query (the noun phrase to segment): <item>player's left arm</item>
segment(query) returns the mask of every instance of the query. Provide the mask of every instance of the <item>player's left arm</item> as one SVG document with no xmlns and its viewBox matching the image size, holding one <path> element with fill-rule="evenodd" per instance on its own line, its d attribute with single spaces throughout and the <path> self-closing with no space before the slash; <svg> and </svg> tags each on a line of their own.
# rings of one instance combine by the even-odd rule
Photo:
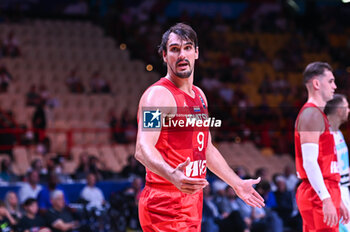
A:
<svg viewBox="0 0 350 232">
<path fill-rule="evenodd" d="M 217 149 L 211 142 L 211 136 L 209 132 L 208 143 L 206 153 L 207 167 L 215 174 L 232 187 L 235 191 L 237 195 L 249 205 L 254 207 L 258 207 L 260 208 L 264 206 L 264 200 L 257 192 L 252 186 L 260 182 L 260 177 L 257 179 L 253 179 L 243 180 L 239 177 L 237 175 L 229 166 L 223 157 Z"/>
<path fill-rule="evenodd" d="M 258 207 L 260 208 L 264 206 L 264 200 L 256 191 L 252 186 L 260 182 L 260 178 L 256 179 L 243 180 L 239 177 L 237 175 L 229 166 L 221 154 L 217 149 L 212 143 L 211 135 L 209 131 L 208 144 L 206 150 L 207 167 L 215 174 L 232 187 L 235 191 L 237 195 L 249 205 L 254 207 Z M 198 88 L 205 101 L 206 105 L 208 105 L 207 100 L 202 90 Z"/>
</svg>

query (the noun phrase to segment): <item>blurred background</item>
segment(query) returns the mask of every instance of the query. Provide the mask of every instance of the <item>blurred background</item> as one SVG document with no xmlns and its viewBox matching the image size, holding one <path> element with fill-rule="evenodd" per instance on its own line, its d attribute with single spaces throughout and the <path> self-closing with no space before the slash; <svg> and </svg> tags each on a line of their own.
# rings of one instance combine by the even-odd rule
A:
<svg viewBox="0 0 350 232">
<path fill-rule="evenodd" d="M 350 5 L 344 0 L 259 0 L 242 1 L 128 0 L 0 0 L 0 197 L 7 203 L 9 193 L 18 198 L 18 206 L 30 197 L 37 198 L 41 214 L 51 206 L 39 205 L 43 200 L 41 192 L 45 189 L 50 192 L 57 188 L 63 191 L 70 210 L 76 214 L 81 226 L 87 224 L 95 225 L 93 231 L 140 231 L 137 216 L 137 202 L 144 179 L 145 169 L 133 158 L 137 130 L 136 113 L 139 99 L 146 88 L 166 74 L 166 68 L 157 52 L 162 35 L 169 27 L 178 22 L 189 23 L 198 34 L 200 55 L 195 68 L 195 84 L 203 89 L 208 99 L 210 115 L 223 121 L 223 126 L 212 131 L 215 144 L 231 166 L 243 178 L 262 176 L 263 180 L 257 187 L 269 204 L 259 213 L 241 204 L 232 190 L 210 173 L 207 174 L 211 184 L 205 191 L 202 231 L 230 231 L 231 225 L 246 231 L 301 231 L 300 217 L 293 199 L 294 191 L 298 181 L 295 175 L 294 154 L 294 121 L 299 110 L 306 100 L 307 94 L 302 82 L 302 71 L 308 63 L 315 61 L 329 62 L 334 70 L 338 92 L 350 96 Z M 85 186 L 95 186 L 95 181 L 104 198 L 97 207 L 89 207 L 90 199 L 82 194 Z M 346 124 L 341 129 L 348 140 L 350 126 Z M 87 180 L 91 172 L 96 181 Z M 21 230 L 12 225 L 12 230 Z"/>
</svg>

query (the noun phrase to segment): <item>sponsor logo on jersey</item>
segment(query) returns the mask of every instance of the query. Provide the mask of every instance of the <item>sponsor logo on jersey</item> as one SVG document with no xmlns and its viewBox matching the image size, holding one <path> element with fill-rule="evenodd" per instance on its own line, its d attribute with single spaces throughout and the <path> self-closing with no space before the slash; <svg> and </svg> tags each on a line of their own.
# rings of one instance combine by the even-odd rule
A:
<svg viewBox="0 0 350 232">
<path fill-rule="evenodd" d="M 186 165 L 185 175 L 188 177 L 197 177 L 202 175 L 206 173 L 206 160 L 195 160 L 197 161 L 190 162 L 190 163 L 187 167 Z"/>
</svg>

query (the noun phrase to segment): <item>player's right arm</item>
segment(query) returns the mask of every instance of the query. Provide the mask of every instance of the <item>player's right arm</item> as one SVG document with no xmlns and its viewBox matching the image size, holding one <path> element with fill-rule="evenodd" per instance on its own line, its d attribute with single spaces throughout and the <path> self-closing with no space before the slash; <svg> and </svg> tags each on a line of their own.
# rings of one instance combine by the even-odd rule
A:
<svg viewBox="0 0 350 232">
<path fill-rule="evenodd" d="M 162 156 L 155 146 L 160 135 L 160 130 L 143 130 L 143 107 L 151 107 L 157 109 L 158 106 L 162 112 L 163 116 L 176 113 L 176 103 L 174 98 L 170 92 L 165 88 L 161 86 L 153 86 L 146 91 L 141 98 L 138 111 L 138 132 L 137 136 L 135 158 L 151 171 L 166 179 L 175 185 L 182 192 L 190 194 L 194 193 L 205 187 L 208 183 L 206 179 L 190 178 L 184 175 L 183 171 L 190 161 L 188 158 L 184 163 L 179 164 L 176 168 L 171 167 L 163 158 Z"/>
<path fill-rule="evenodd" d="M 300 116 L 299 120 L 298 129 L 300 136 L 301 145 L 303 161 L 303 166 L 306 173 L 309 181 L 311 185 L 320 198 L 323 203 L 324 222 L 329 226 L 333 226 L 337 224 L 338 220 L 337 213 L 333 203 L 330 195 L 327 189 L 323 178 L 322 173 L 317 160 L 319 152 L 319 138 L 325 129 L 324 119 L 320 111 L 315 108 L 311 107 L 304 110 Z"/>
</svg>

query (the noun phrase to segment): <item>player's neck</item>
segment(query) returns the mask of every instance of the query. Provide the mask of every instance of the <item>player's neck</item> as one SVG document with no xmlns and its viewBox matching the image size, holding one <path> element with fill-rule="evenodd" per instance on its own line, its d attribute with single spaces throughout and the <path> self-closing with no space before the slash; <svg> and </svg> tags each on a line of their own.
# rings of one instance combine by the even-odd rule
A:
<svg viewBox="0 0 350 232">
<path fill-rule="evenodd" d="M 184 92 L 191 96 L 194 96 L 194 92 L 192 91 L 193 81 L 193 74 L 188 78 L 180 78 L 176 76 L 173 76 L 168 73 L 166 76 L 167 79 L 169 80 L 176 86 Z"/>
<path fill-rule="evenodd" d="M 309 96 L 308 101 L 306 102 L 311 103 L 313 103 L 314 104 L 323 110 L 326 104 L 326 101 L 323 100 L 321 96 Z"/>
</svg>

